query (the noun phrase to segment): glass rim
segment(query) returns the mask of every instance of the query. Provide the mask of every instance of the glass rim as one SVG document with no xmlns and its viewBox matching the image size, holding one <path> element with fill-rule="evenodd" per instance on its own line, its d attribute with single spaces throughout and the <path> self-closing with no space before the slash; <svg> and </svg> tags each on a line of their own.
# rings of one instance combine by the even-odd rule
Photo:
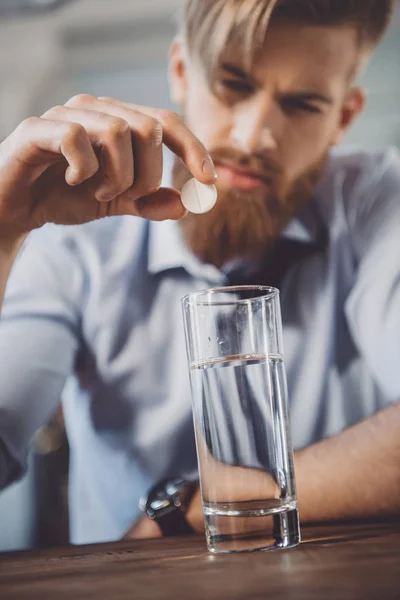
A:
<svg viewBox="0 0 400 600">
<path fill-rule="evenodd" d="M 249 303 L 261 300 L 268 300 L 277 298 L 280 294 L 279 289 L 271 286 L 251 285 L 245 285 L 241 286 L 231 286 L 211 288 L 187 294 L 181 299 L 182 305 L 211 306 L 229 306 Z M 231 293 L 243 291 L 252 291 L 259 292 L 261 293 L 251 298 L 242 299 L 231 301 L 227 300 L 218 302 L 208 301 L 195 301 L 203 296 L 226 293 Z"/>
</svg>

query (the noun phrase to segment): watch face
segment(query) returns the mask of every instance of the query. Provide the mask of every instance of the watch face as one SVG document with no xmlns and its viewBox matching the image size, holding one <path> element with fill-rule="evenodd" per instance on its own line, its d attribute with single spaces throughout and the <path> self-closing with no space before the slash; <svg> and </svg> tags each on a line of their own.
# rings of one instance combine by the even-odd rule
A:
<svg viewBox="0 0 400 600">
<path fill-rule="evenodd" d="M 140 501 L 140 508 L 145 511 L 150 518 L 158 518 L 182 505 L 181 493 L 185 490 L 187 484 L 182 480 L 177 478 L 170 480 L 161 482 L 151 490 L 147 499 L 143 498 Z"/>
</svg>

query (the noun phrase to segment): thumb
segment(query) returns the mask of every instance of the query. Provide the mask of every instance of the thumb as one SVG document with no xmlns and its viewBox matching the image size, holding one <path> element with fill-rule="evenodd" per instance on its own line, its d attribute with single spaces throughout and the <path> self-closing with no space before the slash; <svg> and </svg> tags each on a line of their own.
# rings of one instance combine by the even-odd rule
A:
<svg viewBox="0 0 400 600">
<path fill-rule="evenodd" d="M 158 191 L 150 195 L 142 197 L 138 199 L 133 198 L 129 191 L 110 202 L 110 204 L 108 212 L 109 216 L 126 215 L 132 215 L 155 221 L 161 221 L 169 219 L 174 220 L 178 220 L 185 216 L 187 212 L 181 201 L 181 195 L 177 190 L 170 188 L 160 188 Z"/>
</svg>

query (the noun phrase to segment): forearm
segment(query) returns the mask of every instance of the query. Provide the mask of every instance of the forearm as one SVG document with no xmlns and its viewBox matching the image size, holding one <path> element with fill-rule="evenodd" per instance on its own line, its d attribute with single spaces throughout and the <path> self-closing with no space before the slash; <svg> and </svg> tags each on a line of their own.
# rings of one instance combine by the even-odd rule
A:
<svg viewBox="0 0 400 600">
<path fill-rule="evenodd" d="M 3 302 L 7 283 L 13 263 L 27 236 L 27 234 L 11 235 L 7 232 L 3 233 L 0 229 L 0 312 Z"/>
<path fill-rule="evenodd" d="M 362 519 L 400 515 L 400 403 L 354 426 L 336 436 L 318 443 L 295 453 L 295 464 L 300 516 L 302 522 L 310 522 L 355 519 Z"/>
<path fill-rule="evenodd" d="M 295 465 L 301 523 L 342 520 L 377 518 L 388 518 L 400 515 L 400 403 L 348 429 L 336 436 L 318 443 L 295 453 Z M 157 537 L 161 534 L 155 522 L 143 517 L 131 529 L 125 537 Z M 187 511 L 187 519 L 191 526 L 200 534 L 203 530 L 203 516 L 199 490 L 194 497 Z M 228 493 L 240 498 L 243 491 L 242 486 L 236 487 L 237 482 L 242 480 L 236 477 L 235 468 L 222 466 L 232 471 Z M 251 487 L 246 489 L 246 498 L 252 494 Z M 226 492 L 226 488 L 221 486 L 221 491 Z M 253 474 L 260 475 L 260 471 Z"/>
</svg>

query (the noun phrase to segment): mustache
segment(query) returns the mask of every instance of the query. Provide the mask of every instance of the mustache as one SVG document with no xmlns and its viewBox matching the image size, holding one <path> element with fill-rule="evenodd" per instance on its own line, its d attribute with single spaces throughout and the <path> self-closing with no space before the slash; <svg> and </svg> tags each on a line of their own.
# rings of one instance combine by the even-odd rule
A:
<svg viewBox="0 0 400 600">
<path fill-rule="evenodd" d="M 254 172 L 261 177 L 267 178 L 280 176 L 282 173 L 282 169 L 279 163 L 273 157 L 264 155 L 260 153 L 248 154 L 242 153 L 231 148 L 219 148 L 210 149 L 210 154 L 215 164 L 221 163 L 231 165 L 235 167 L 243 168 Z"/>
</svg>

